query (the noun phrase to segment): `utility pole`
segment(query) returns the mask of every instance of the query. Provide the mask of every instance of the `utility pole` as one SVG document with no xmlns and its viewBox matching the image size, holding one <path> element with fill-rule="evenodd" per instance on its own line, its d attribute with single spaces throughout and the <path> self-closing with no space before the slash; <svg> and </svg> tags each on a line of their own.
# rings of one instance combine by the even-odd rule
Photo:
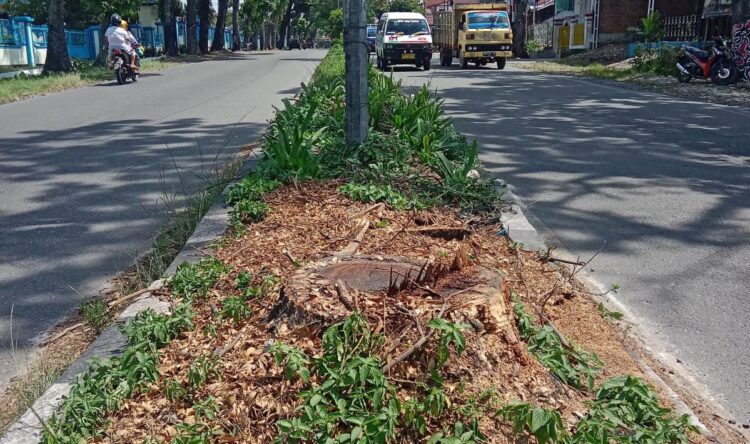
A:
<svg viewBox="0 0 750 444">
<path fill-rule="evenodd" d="M 368 137 L 368 58 L 366 42 L 366 16 L 364 0 L 344 0 L 344 40 L 345 64 L 346 114 L 346 140 L 349 145 L 355 145 L 363 143 Z"/>
</svg>

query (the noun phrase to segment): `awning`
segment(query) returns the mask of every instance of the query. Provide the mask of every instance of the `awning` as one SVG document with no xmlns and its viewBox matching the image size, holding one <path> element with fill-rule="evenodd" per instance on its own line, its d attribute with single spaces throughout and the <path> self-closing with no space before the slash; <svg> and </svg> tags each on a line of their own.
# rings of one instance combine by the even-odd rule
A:
<svg viewBox="0 0 750 444">
<path fill-rule="evenodd" d="M 710 18 L 726 16 L 732 16 L 732 0 L 705 0 L 703 14 L 703 18 Z"/>
</svg>

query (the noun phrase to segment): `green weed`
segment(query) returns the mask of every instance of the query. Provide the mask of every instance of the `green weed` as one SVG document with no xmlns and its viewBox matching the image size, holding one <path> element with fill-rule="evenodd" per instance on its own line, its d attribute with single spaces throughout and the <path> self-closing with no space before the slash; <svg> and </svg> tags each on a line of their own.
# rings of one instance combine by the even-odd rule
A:
<svg viewBox="0 0 750 444">
<path fill-rule="evenodd" d="M 222 316 L 231 319 L 236 325 L 247 319 L 250 316 L 251 312 L 244 297 L 230 296 L 224 300 L 222 307 Z"/>
<path fill-rule="evenodd" d="M 404 195 L 399 192 L 394 190 L 390 185 L 382 186 L 371 184 L 361 184 L 352 182 L 339 187 L 338 191 L 353 200 L 365 202 L 385 202 L 395 209 L 403 209 L 420 206 L 415 202 L 410 202 Z"/>
<path fill-rule="evenodd" d="M 567 348 L 563 346 L 556 332 L 550 326 L 539 327 L 535 324 L 531 317 L 525 310 L 523 305 L 514 294 L 516 301 L 514 307 L 520 335 L 527 344 L 528 349 L 550 372 L 564 383 L 578 389 L 587 387 L 590 391 L 593 387 L 595 378 L 602 367 L 602 363 L 595 354 L 586 352 L 578 347 Z"/>
<path fill-rule="evenodd" d="M 227 267 L 217 259 L 213 258 L 202 259 L 198 264 L 184 263 L 179 265 L 175 274 L 170 281 L 170 288 L 175 295 L 187 298 L 205 298 L 209 290 L 218 280 L 223 274 L 229 271 Z"/>
<path fill-rule="evenodd" d="M 86 323 L 93 328 L 98 334 L 111 323 L 113 317 L 108 308 L 107 304 L 102 300 L 98 298 L 92 298 L 82 302 L 80 309 Z"/>
<path fill-rule="evenodd" d="M 513 428 L 513 432 L 517 435 L 527 434 L 536 438 L 538 444 L 557 443 L 562 443 L 567 441 L 567 435 L 562 418 L 558 412 L 554 410 L 549 410 L 532 406 L 532 404 L 516 402 L 508 405 L 499 410 L 497 414 L 511 421 Z"/>
<path fill-rule="evenodd" d="M 201 387 L 207 383 L 211 378 L 219 378 L 221 374 L 218 368 L 218 360 L 215 358 L 211 358 L 204 356 L 194 361 L 190 366 L 187 373 L 187 378 L 188 386 L 193 390 Z"/>
</svg>

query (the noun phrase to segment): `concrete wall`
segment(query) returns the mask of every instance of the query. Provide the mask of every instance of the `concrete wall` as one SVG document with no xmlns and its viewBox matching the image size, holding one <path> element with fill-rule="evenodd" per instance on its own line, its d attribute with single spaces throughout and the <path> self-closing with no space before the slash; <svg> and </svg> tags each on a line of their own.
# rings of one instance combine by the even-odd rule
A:
<svg viewBox="0 0 750 444">
<path fill-rule="evenodd" d="M 25 65 L 28 63 L 26 55 L 26 51 L 24 46 L 18 48 L 12 47 L 2 46 L 0 49 L 0 66 L 21 65 Z"/>
</svg>

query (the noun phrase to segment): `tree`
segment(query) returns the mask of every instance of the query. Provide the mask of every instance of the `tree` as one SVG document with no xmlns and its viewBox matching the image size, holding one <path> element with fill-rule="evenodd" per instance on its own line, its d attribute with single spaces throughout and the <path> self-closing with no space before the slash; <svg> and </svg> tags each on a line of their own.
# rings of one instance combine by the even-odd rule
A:
<svg viewBox="0 0 750 444">
<path fill-rule="evenodd" d="M 197 0 L 187 0 L 186 9 L 186 48 L 188 54 L 196 54 L 198 49 L 198 44 L 196 36 L 196 27 L 197 5 Z"/>
<path fill-rule="evenodd" d="M 232 51 L 237 51 L 241 50 L 241 44 L 239 18 L 240 0 L 233 0 L 232 13 L 232 40 Z"/>
<path fill-rule="evenodd" d="M 117 13 L 126 20 L 132 23 L 138 20 L 138 11 L 142 0 L 80 0 L 81 9 L 84 15 L 89 18 L 90 23 L 99 23 L 99 40 L 102 44 L 96 63 L 103 66 L 106 62 L 107 52 L 103 47 L 106 40 L 104 36 L 106 30 L 110 23 L 110 17 L 113 13 Z"/>
<path fill-rule="evenodd" d="M 384 12 L 388 12 L 390 6 L 388 0 L 368 0 L 366 5 L 367 11 L 367 18 L 368 22 L 372 23 L 376 21 Z"/>
<path fill-rule="evenodd" d="M 424 13 L 425 11 L 423 4 L 420 0 L 392 0 L 388 9 L 388 11 L 399 12 L 413 12 Z"/>
<path fill-rule="evenodd" d="M 211 24 L 211 0 L 199 0 L 199 16 L 200 20 L 199 49 L 202 53 L 207 53 L 209 50 L 209 28 Z"/>
<path fill-rule="evenodd" d="M 69 72 L 73 70 L 71 59 L 68 52 L 66 37 L 64 32 L 65 0 L 48 0 L 48 41 L 47 54 L 43 72 L 45 73 L 56 72 Z"/>
<path fill-rule="evenodd" d="M 518 57 L 529 58 L 528 51 L 526 45 L 526 15 L 528 8 L 528 0 L 516 0 L 516 6 L 512 24 L 513 36 L 513 53 Z"/>
<path fill-rule="evenodd" d="M 736 62 L 740 72 L 741 77 L 745 80 L 750 81 L 750 0 L 733 0 L 733 23 L 734 23 L 732 35 L 733 46 L 736 58 Z"/>
<path fill-rule="evenodd" d="M 172 56 L 176 56 L 178 53 L 178 44 L 176 30 L 175 7 L 174 0 L 163 0 L 163 18 L 162 16 L 164 31 L 164 48 L 167 55 Z"/>
<path fill-rule="evenodd" d="M 326 30 L 332 39 L 340 39 L 343 34 L 343 10 L 339 8 L 331 11 L 329 15 Z"/>
<path fill-rule="evenodd" d="M 224 32 L 225 28 L 228 9 L 228 0 L 218 0 L 218 10 L 216 23 L 216 27 L 214 37 L 211 47 L 211 51 L 223 50 L 225 45 Z"/>
</svg>

